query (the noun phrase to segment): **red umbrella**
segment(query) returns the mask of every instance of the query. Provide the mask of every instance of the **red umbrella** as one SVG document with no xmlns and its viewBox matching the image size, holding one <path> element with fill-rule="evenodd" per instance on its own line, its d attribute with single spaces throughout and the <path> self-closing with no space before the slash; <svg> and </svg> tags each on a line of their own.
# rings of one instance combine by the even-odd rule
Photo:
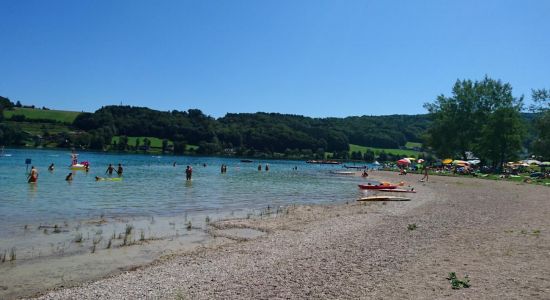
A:
<svg viewBox="0 0 550 300">
<path fill-rule="evenodd" d="M 411 161 L 409 159 L 405 158 L 398 160 L 397 163 L 399 165 L 407 165 L 411 164 Z"/>
</svg>

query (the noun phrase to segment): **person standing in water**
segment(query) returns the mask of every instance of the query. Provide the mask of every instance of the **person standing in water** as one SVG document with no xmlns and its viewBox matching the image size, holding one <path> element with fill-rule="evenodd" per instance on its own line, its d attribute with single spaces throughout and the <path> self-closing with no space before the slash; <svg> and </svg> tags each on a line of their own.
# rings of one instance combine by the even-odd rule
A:
<svg viewBox="0 0 550 300">
<path fill-rule="evenodd" d="M 115 170 L 113 166 L 111 165 L 113 164 L 109 164 L 109 165 L 105 173 L 109 175 L 112 175 L 114 170 Z"/>
<path fill-rule="evenodd" d="M 53 172 L 54 168 L 54 163 L 51 163 L 49 167 L 48 166 L 48 171 Z"/>
<path fill-rule="evenodd" d="M 261 171 L 262 170 L 262 166 L 260 163 L 258 166 L 258 171 Z"/>
<path fill-rule="evenodd" d="M 269 171 L 269 164 L 266 164 L 265 167 L 265 171 Z"/>
<path fill-rule="evenodd" d="M 73 180 L 73 174 L 72 172 L 70 173 L 66 176 L 65 180 L 69 182 Z"/>
<path fill-rule="evenodd" d="M 118 166 L 117 171 L 116 171 L 119 177 L 122 176 L 123 172 L 123 168 L 121 164 L 119 162 Z"/>
<path fill-rule="evenodd" d="M 33 183 L 37 182 L 38 174 L 38 173 L 37 169 L 33 166 L 32 165 L 28 178 L 28 183 Z"/>
<path fill-rule="evenodd" d="M 189 181 L 191 180 L 192 174 L 192 167 L 191 167 L 188 165 L 185 171 L 186 173 L 186 180 Z"/>
<path fill-rule="evenodd" d="M 78 155 L 74 152 L 76 151 L 72 150 L 71 157 L 71 165 L 76 165 L 78 162 Z"/>
</svg>

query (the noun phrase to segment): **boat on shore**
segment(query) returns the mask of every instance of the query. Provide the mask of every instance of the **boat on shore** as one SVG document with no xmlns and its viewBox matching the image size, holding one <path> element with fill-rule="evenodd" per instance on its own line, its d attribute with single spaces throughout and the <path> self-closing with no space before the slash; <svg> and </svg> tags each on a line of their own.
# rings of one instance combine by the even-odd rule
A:
<svg viewBox="0 0 550 300">
<path fill-rule="evenodd" d="M 373 190 L 392 190 L 397 188 L 399 186 L 393 185 L 386 185 L 380 184 L 382 185 L 363 184 L 360 184 L 358 185 L 360 189 Z"/>
</svg>

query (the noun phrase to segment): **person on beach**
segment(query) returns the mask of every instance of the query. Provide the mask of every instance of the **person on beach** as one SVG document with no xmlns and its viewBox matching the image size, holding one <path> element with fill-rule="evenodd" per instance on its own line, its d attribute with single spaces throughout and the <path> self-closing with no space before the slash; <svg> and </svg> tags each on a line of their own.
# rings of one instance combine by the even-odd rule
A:
<svg viewBox="0 0 550 300">
<path fill-rule="evenodd" d="M 118 166 L 117 171 L 116 171 L 119 177 L 122 176 L 123 172 L 123 168 L 121 164 L 119 162 Z"/>
<path fill-rule="evenodd" d="M 37 182 L 38 174 L 38 173 L 37 169 L 33 166 L 32 165 L 28 178 L 28 183 L 33 183 Z"/>
<path fill-rule="evenodd" d="M 73 174 L 72 172 L 70 173 L 66 176 L 65 180 L 70 182 L 71 181 L 73 180 Z"/>
<path fill-rule="evenodd" d="M 54 163 L 51 163 L 49 167 L 48 166 L 48 171 L 53 172 L 54 168 Z"/>
<path fill-rule="evenodd" d="M 368 177 L 369 176 L 367 172 L 367 170 L 364 170 L 362 174 L 362 177 Z"/>
<path fill-rule="evenodd" d="M 113 166 L 111 165 L 113 164 L 109 164 L 109 165 L 105 173 L 109 175 L 112 175 L 114 170 L 115 170 Z"/>
<path fill-rule="evenodd" d="M 424 181 L 428 182 L 428 176 L 429 168 L 430 167 L 426 166 L 424 168 L 423 176 L 421 180 L 419 181 L 424 182 Z"/>
<path fill-rule="evenodd" d="M 186 179 L 187 181 L 191 180 L 192 176 L 192 167 L 189 166 L 189 164 L 186 168 L 185 172 L 186 174 Z"/>
</svg>

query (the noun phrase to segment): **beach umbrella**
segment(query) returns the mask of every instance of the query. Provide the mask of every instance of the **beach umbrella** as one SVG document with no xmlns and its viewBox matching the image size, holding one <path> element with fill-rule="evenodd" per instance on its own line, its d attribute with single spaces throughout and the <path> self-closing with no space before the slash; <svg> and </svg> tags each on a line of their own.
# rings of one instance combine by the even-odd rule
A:
<svg viewBox="0 0 550 300">
<path fill-rule="evenodd" d="M 466 161 L 460 160 L 455 160 L 451 162 L 453 163 L 451 164 L 456 165 L 463 166 L 467 166 L 471 165 Z"/>
<path fill-rule="evenodd" d="M 541 166 L 550 166 L 550 162 L 548 161 L 540 163 Z"/>
<path fill-rule="evenodd" d="M 418 159 L 417 163 L 418 161 L 418 163 L 422 163 L 426 160 L 422 159 Z"/>
<path fill-rule="evenodd" d="M 524 160 L 521 162 L 529 164 L 530 165 L 540 165 L 541 163 L 540 161 L 531 159 L 526 159 L 528 160 Z"/>
<path fill-rule="evenodd" d="M 445 159 L 441 162 L 444 164 L 451 164 L 453 161 L 453 159 L 449 158 L 447 159 Z"/>
<path fill-rule="evenodd" d="M 411 162 L 408 158 L 404 158 L 397 161 L 398 166 L 399 165 L 407 165 L 411 164 Z"/>
<path fill-rule="evenodd" d="M 377 161 L 376 161 L 372 164 L 376 165 L 380 165 L 381 164 Z"/>
<path fill-rule="evenodd" d="M 405 158 L 412 162 L 413 161 L 417 160 L 415 159 L 417 158 L 409 157 L 407 158 Z"/>
<path fill-rule="evenodd" d="M 467 162 L 472 165 L 476 165 L 480 163 L 481 161 L 477 159 L 473 160 L 468 160 Z"/>
</svg>

